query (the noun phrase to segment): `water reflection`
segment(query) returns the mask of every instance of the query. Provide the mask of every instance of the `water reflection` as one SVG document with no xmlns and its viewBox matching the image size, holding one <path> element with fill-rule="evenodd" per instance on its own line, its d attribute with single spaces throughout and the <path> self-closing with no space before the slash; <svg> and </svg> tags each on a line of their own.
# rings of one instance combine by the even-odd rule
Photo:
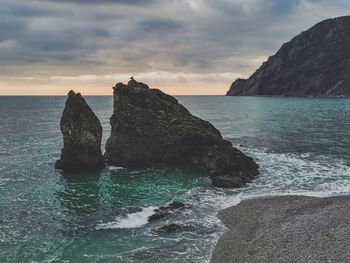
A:
<svg viewBox="0 0 350 263">
<path fill-rule="evenodd" d="M 97 172 L 99 173 L 61 173 L 60 185 L 55 192 L 55 196 L 58 202 L 56 214 L 56 220 L 62 224 L 61 229 L 66 233 L 73 234 L 77 234 L 92 230 L 98 223 L 114 221 L 116 217 L 122 217 L 135 212 L 140 212 L 142 208 L 150 206 L 163 205 L 174 200 L 175 195 L 177 200 L 185 199 L 189 192 L 187 192 L 195 186 L 201 185 L 209 185 L 209 180 L 205 175 L 196 173 L 188 173 L 178 170 L 171 170 L 155 171 L 153 170 L 130 172 L 126 170 L 110 171 Z"/>
</svg>

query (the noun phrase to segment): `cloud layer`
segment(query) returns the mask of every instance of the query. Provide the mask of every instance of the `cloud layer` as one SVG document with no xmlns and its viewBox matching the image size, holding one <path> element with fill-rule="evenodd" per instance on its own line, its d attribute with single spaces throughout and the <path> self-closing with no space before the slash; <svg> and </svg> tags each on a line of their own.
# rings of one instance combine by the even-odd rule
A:
<svg viewBox="0 0 350 263">
<path fill-rule="evenodd" d="M 222 94 L 237 75 L 243 77 L 249 75 L 270 55 L 276 52 L 280 45 L 302 31 L 323 19 L 347 14 L 350 9 L 350 2 L 346 0 L 327 1 L 323 0 L 179 0 L 168 1 L 150 0 L 0 0 L 0 94 L 30 93 L 31 87 L 46 88 L 45 93 L 64 93 L 83 76 L 94 76 L 87 85 L 95 87 L 101 84 L 105 85 L 119 80 L 110 80 L 111 76 L 122 77 L 131 75 L 138 76 L 160 87 L 168 87 L 167 91 L 174 93 L 183 93 L 184 88 L 179 86 L 184 85 L 191 94 L 191 87 L 196 85 L 195 81 L 200 81 L 204 94 Z M 64 83 L 58 83 L 55 77 L 60 76 Z M 57 85 L 68 85 L 63 87 L 61 92 Z M 230 81 L 228 73 L 233 77 Z"/>
</svg>

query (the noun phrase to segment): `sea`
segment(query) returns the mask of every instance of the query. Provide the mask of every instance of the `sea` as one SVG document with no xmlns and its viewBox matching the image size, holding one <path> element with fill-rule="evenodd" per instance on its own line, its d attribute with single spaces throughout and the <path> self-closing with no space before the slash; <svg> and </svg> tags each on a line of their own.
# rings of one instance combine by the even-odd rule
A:
<svg viewBox="0 0 350 263">
<path fill-rule="evenodd" d="M 55 161 L 59 159 L 63 141 L 59 125 L 66 98 L 62 97 L 0 97 L 0 262 L 55 262 L 75 263 L 104 262 L 108 263 L 131 262 L 161 263 L 174 262 L 208 262 L 216 242 L 226 229 L 217 216 L 220 209 L 236 205 L 243 200 L 262 196 L 301 195 L 324 197 L 334 195 L 348 194 L 350 190 L 350 98 L 238 97 L 212 96 L 177 96 L 178 100 L 193 114 L 210 122 L 218 128 L 224 137 L 246 154 L 253 157 L 260 166 L 260 175 L 251 183 L 240 189 L 221 189 L 213 187 L 206 175 L 178 170 L 151 170 L 129 171 L 120 167 L 111 167 L 100 172 L 66 176 L 54 168 Z M 103 127 L 103 149 L 110 132 L 109 119 L 113 111 L 113 98 L 109 96 L 85 97 L 87 101 L 100 120 Z M 178 211 L 166 219 L 148 223 L 147 219 L 157 207 L 166 205 L 173 201 L 181 201 L 192 207 Z M 153 230 L 172 223 L 188 226 L 182 231 L 165 234 L 158 234 Z"/>
</svg>

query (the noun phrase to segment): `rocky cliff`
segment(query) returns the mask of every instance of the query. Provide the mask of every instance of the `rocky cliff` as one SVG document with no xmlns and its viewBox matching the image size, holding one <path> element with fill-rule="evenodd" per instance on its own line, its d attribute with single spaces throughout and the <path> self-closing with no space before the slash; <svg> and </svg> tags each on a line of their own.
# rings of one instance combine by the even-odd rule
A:
<svg viewBox="0 0 350 263">
<path fill-rule="evenodd" d="M 226 95 L 239 96 L 272 95 L 295 96 L 350 96 L 350 16 L 341 17 L 326 20 L 319 23 L 295 37 L 290 41 L 284 44 L 275 55 L 268 58 L 256 72 L 247 79 L 237 79 L 231 86 Z"/>
<path fill-rule="evenodd" d="M 194 116 L 173 97 L 155 89 L 150 89 L 147 85 L 131 79 L 128 84 L 117 83 L 114 88 L 114 112 L 110 120 L 112 126 L 111 135 L 106 144 L 105 158 L 109 165 L 120 166 L 137 169 L 154 168 L 176 168 L 199 171 L 209 174 L 214 185 L 222 187 L 239 187 L 252 180 L 258 173 L 258 167 L 254 161 L 232 146 L 230 142 L 223 139 L 219 131 L 208 122 Z"/>
<path fill-rule="evenodd" d="M 64 146 L 61 153 L 61 159 L 56 162 L 56 168 L 68 171 L 77 170 L 100 170 L 104 165 L 101 150 L 102 127 L 98 119 L 80 93 L 75 93 L 74 91 L 70 91 L 68 96 L 62 117 L 60 123 L 61 130 L 63 134 Z"/>
</svg>

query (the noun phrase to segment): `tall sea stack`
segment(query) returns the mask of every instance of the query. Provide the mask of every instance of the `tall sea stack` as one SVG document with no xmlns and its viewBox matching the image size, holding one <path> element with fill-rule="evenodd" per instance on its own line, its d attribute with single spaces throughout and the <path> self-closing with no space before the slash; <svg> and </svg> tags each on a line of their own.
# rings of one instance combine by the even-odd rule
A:
<svg viewBox="0 0 350 263">
<path fill-rule="evenodd" d="M 258 167 L 252 158 L 246 156 L 237 149 L 232 147 L 230 142 L 223 139 L 219 131 L 208 122 L 194 116 L 172 96 L 168 95 L 157 89 L 150 89 L 146 84 L 136 81 L 132 78 L 127 85 L 118 82 L 114 88 L 114 112 L 110 120 L 112 126 L 111 135 L 106 144 L 105 159 L 109 165 L 120 166 L 137 169 L 154 168 L 177 168 L 207 173 L 212 179 L 213 185 L 221 187 L 239 187 L 252 180 L 258 173 Z"/>
<path fill-rule="evenodd" d="M 61 153 L 61 159 L 57 161 L 55 167 L 67 171 L 74 171 L 79 170 L 92 171 L 101 169 L 104 165 L 101 150 L 102 127 L 98 119 L 79 92 L 76 94 L 72 89 L 68 94 L 68 96 L 62 117 L 60 123 L 60 127 L 63 134 L 64 147 Z"/>
<path fill-rule="evenodd" d="M 350 15 L 323 21 L 295 37 L 287 43 L 285 43 L 275 55 L 270 57 L 258 70 L 247 79 L 237 79 L 231 86 L 227 94 L 233 96 L 279 95 L 286 96 L 350 96 Z"/>
</svg>

